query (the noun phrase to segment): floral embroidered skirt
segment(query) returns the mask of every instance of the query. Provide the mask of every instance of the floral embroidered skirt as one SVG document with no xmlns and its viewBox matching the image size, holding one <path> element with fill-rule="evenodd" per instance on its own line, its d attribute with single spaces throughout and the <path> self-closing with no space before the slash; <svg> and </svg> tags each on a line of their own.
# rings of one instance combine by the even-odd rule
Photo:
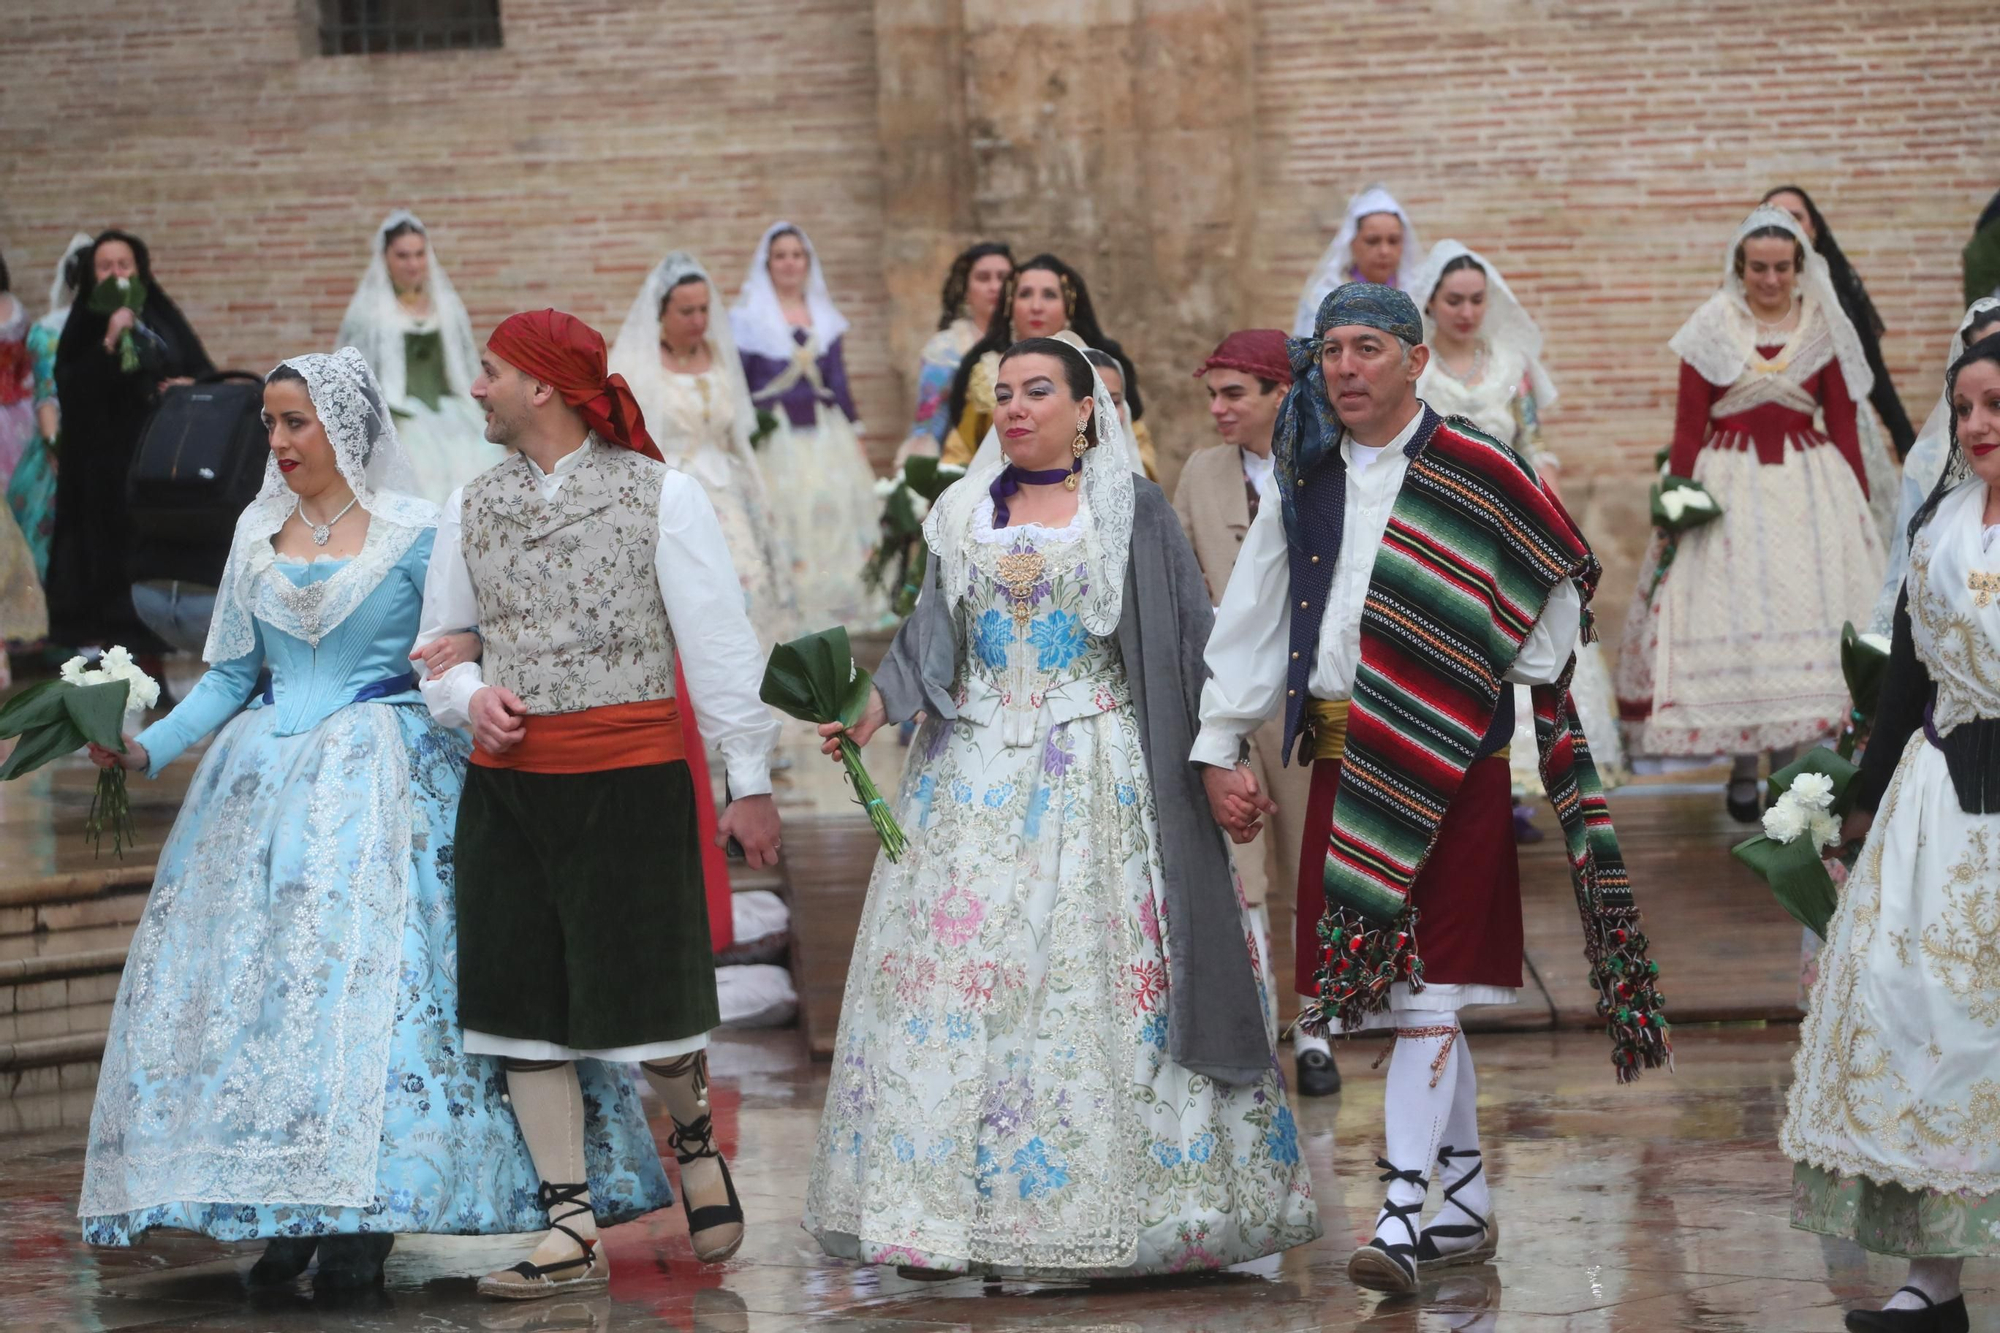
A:
<svg viewBox="0 0 2000 1333">
<path fill-rule="evenodd" d="M 451 837 L 468 745 L 415 706 L 351 704 L 303 734 L 276 735 L 277 709 L 249 709 L 225 724 L 200 764 L 168 841 L 120 983 L 92 1113 L 80 1214 L 88 1243 L 129 1246 L 155 1227 L 194 1230 L 224 1241 L 368 1231 L 494 1234 L 541 1230 L 548 1222 L 535 1201 L 538 1178 L 507 1100 L 500 1060 L 465 1055 L 458 1018 Z M 624 1068 L 582 1062 L 589 1183 L 601 1223 L 622 1220 L 668 1205 L 672 1196 L 633 1081 Z"/>
<path fill-rule="evenodd" d="M 1919 733 L 1911 738 L 1834 915 L 1801 1033 L 1780 1147 L 1795 1163 L 1794 1225 L 1853 1237 L 1869 1248 L 1903 1255 L 1992 1255 L 2000 1247 L 2000 974 L 2000 815 L 1967 814 L 1960 808 L 1942 754 Z"/>
<path fill-rule="evenodd" d="M 1002 746 L 998 727 L 931 719 L 920 733 L 896 811 L 912 842 L 901 864 L 878 860 L 856 942 L 803 1223 L 832 1255 L 944 1271 L 1083 1277 L 1217 1269 L 1311 1242 L 1322 1230 L 1277 1064 L 1254 1085 L 1220 1086 L 1167 1058 L 1167 967 L 1154 806 L 1133 711 L 1124 706 L 1057 725 L 1043 721 L 1031 745 Z"/>
</svg>

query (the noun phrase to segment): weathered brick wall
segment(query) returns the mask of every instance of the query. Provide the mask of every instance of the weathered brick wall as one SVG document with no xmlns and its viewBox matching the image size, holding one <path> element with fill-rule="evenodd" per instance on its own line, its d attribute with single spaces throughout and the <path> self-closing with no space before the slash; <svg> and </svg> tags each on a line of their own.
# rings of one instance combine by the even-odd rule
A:
<svg viewBox="0 0 2000 1333">
<path fill-rule="evenodd" d="M 555 303 L 613 335 L 648 268 L 670 247 L 695 251 L 733 296 L 762 227 L 782 215 L 804 226 L 820 249 L 836 300 L 853 322 L 847 358 L 863 413 L 880 435 L 900 439 L 909 415 L 902 384 L 889 367 L 881 267 L 874 44 L 868 0 L 731 0 L 726 4 L 505 0 L 504 50 L 326 59 L 306 52 L 292 0 L 10 0 L 0 24 L 0 241 L 19 287 L 35 303 L 70 232 L 129 226 L 152 244 L 157 270 L 221 364 L 263 369 L 282 354 L 330 346 L 379 218 L 400 204 L 421 214 L 479 332 L 513 310 Z"/>
<path fill-rule="evenodd" d="M 1257 150 L 1263 162 L 1256 292 L 1262 318 L 1288 322 L 1302 281 L 1336 228 L 1348 196 L 1367 181 L 1383 180 L 1410 211 L 1425 245 L 1453 236 L 1493 258 L 1542 327 L 1562 402 L 1545 426 L 1581 518 L 1611 565 L 1603 605 L 1614 642 L 1644 531 L 1644 477 L 1653 451 L 1669 440 L 1676 366 L 1664 342 L 1719 280 L 1728 235 L 1767 188 L 1793 182 L 1809 189 L 1867 284 L 1889 329 L 1884 354 L 1911 416 L 1919 425 L 1940 391 L 1946 347 L 1960 310 L 1959 251 L 2000 177 L 1990 58 L 2000 46 L 1993 5 L 1976 0 L 1824 0 L 1817 4 L 1394 0 L 1266 0 L 1258 6 Z"/>
</svg>

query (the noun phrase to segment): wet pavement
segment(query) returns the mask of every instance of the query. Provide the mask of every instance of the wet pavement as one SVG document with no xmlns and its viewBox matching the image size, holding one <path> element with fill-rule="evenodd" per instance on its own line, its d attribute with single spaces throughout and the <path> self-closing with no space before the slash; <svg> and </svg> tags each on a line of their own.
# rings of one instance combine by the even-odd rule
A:
<svg viewBox="0 0 2000 1333">
<path fill-rule="evenodd" d="M 1327 1238 L 1242 1271 L 1204 1278 L 1068 1285 L 905 1282 L 891 1273 L 826 1259 L 797 1224 L 825 1079 L 793 1031 L 720 1038 L 714 1052 L 716 1116 L 751 1226 L 743 1251 L 723 1266 L 696 1263 L 677 1209 L 608 1231 L 612 1290 L 598 1299 L 505 1306 L 479 1300 L 471 1277 L 522 1258 L 532 1239 L 406 1238 L 391 1258 L 385 1291 L 339 1304 L 315 1300 L 308 1287 L 251 1297 L 240 1282 L 257 1249 L 158 1235 L 137 1251 L 94 1250 L 80 1243 L 74 1216 L 84 1144 L 78 1128 L 0 1140 L 0 1325 L 10 1330 L 677 1330 L 710 1333 L 806 1328 L 886 1333 L 1027 1328 L 1139 1333 L 1312 1330 L 1635 1330 L 1839 1330 L 1843 1308 L 1896 1287 L 1902 1266 L 1787 1227 L 1788 1165 L 1774 1149 L 1796 1028 L 1757 1024 L 1678 1030 L 1678 1070 L 1621 1089 L 1610 1077 L 1602 1038 L 1581 1032 L 1474 1034 L 1483 1126 L 1503 1238 L 1498 1262 L 1427 1283 L 1417 1298 L 1385 1299 L 1346 1281 L 1345 1258 L 1370 1224 L 1380 1196 L 1374 1168 L 1382 1091 L 1371 1042 L 1341 1048 L 1348 1089 L 1341 1097 L 1297 1103 Z M 1977 1262 L 1966 1273 L 1976 1329 L 2000 1330 L 2000 1282 Z"/>
</svg>

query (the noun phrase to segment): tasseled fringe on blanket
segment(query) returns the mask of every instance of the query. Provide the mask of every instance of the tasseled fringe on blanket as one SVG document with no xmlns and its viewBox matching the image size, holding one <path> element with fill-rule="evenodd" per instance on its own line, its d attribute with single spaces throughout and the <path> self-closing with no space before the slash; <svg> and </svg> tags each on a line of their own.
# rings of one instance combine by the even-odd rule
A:
<svg viewBox="0 0 2000 1333">
<path fill-rule="evenodd" d="M 1597 1011 L 1613 1044 L 1612 1059 L 1619 1083 L 1635 1082 L 1642 1069 L 1673 1068 L 1670 1025 L 1664 1015 L 1665 999 L 1657 988 L 1658 964 L 1647 957 L 1648 940 L 1641 929 L 1637 910 L 1606 911 L 1589 924 L 1587 951 L 1591 965 L 1590 980 L 1599 992 Z"/>
<path fill-rule="evenodd" d="M 1303 1006 L 1297 1025 L 1314 1035 L 1325 1035 L 1336 1020 L 1346 1032 L 1358 1031 L 1367 1018 L 1388 1009 L 1390 986 L 1399 981 L 1406 982 L 1413 994 L 1423 990 L 1422 963 L 1418 953 L 1416 931 L 1418 912 L 1408 907 L 1389 926 L 1373 924 L 1347 906 L 1331 904 L 1317 925 L 1323 959 L 1315 977 L 1318 995 Z"/>
</svg>

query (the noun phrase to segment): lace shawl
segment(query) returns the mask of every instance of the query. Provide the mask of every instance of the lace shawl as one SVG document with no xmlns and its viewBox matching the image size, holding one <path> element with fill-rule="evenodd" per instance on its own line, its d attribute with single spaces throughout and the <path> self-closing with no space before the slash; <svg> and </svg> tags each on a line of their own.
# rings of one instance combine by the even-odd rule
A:
<svg viewBox="0 0 2000 1333">
<path fill-rule="evenodd" d="M 812 341 L 821 352 L 830 349 L 850 324 L 834 305 L 816 249 L 800 227 L 782 220 L 772 223 L 760 239 L 736 302 L 729 308 L 729 321 L 738 348 L 777 361 L 791 361 L 798 350 L 767 268 L 773 236 L 786 230 L 798 234 L 811 262 L 806 294 L 811 320 Z"/>
<path fill-rule="evenodd" d="M 455 396 L 466 397 L 479 373 L 478 349 L 466 310 L 446 274 L 420 218 L 400 208 L 384 218 L 375 231 L 372 257 L 342 318 L 336 345 L 357 348 L 379 379 L 383 396 L 392 407 L 405 408 L 407 392 L 404 337 L 410 319 L 399 302 L 387 266 L 385 249 L 388 232 L 407 223 L 425 235 L 429 255 L 426 288 L 441 337 L 448 387 Z"/>
<path fill-rule="evenodd" d="M 1298 337 L 1311 337 L 1319 305 L 1327 294 L 1347 280 L 1354 265 L 1352 245 L 1362 218 L 1383 213 L 1395 215 L 1402 223 L 1403 245 L 1395 286 L 1404 291 L 1413 291 L 1420 264 L 1420 247 L 1416 231 L 1403 208 L 1381 184 L 1370 184 L 1349 200 L 1342 225 L 1305 284 L 1295 314 L 1293 333 Z"/>
<path fill-rule="evenodd" d="M 729 452 L 750 489 L 749 502 L 759 510 L 766 502 L 765 482 L 751 439 L 756 415 L 728 318 L 720 308 L 720 290 L 705 268 L 689 253 L 674 250 L 655 266 L 630 306 L 609 353 L 609 370 L 625 377 L 656 441 L 672 462 L 674 454 L 685 455 L 688 467 L 718 489 L 731 485 L 731 468 L 706 466 L 699 447 L 691 454 L 683 441 L 672 439 L 665 408 L 668 372 L 662 367 L 660 353 L 660 308 L 665 295 L 686 278 L 697 277 L 710 288 L 711 312 L 706 338 L 714 373 L 732 403 Z"/>
<path fill-rule="evenodd" d="M 347 347 L 331 355 L 309 354 L 280 363 L 299 371 L 334 452 L 339 471 L 372 521 L 360 553 L 329 578 L 297 585 L 273 568 L 276 553 L 270 540 L 295 512 L 299 499 L 288 489 L 273 455 L 260 492 L 240 517 L 218 589 L 203 657 L 211 664 L 229 661 L 253 650 L 257 619 L 315 646 L 362 603 L 424 530 L 436 526 L 437 508 L 412 494 L 414 476 L 378 383 L 358 349 Z"/>
<path fill-rule="evenodd" d="M 1788 362 L 1807 376 L 1830 359 L 1837 359 L 1850 397 L 1857 402 L 1867 399 L 1875 383 L 1859 337 L 1840 304 L 1825 260 L 1815 251 L 1794 217 L 1772 205 L 1760 205 L 1741 223 L 1725 251 L 1721 289 L 1702 303 L 1669 342 L 1670 348 L 1712 385 L 1728 388 L 1756 361 L 1757 322 L 1749 307 L 1742 281 L 1735 273 L 1734 258 L 1738 246 L 1753 232 L 1776 226 L 1790 233 L 1804 248 L 1806 263 L 1797 287 L 1807 308 L 1801 310 L 1800 328 L 1791 341 L 1798 344 Z M 1805 328 L 1815 309 L 1824 327 L 1824 346 L 1815 331 Z"/>
<path fill-rule="evenodd" d="M 1436 324 L 1427 310 L 1447 265 L 1459 257 L 1468 257 L 1483 268 L 1487 283 L 1486 312 L 1479 331 L 1495 351 L 1494 366 L 1488 370 L 1489 381 L 1505 353 L 1523 361 L 1538 411 L 1553 407 L 1559 394 L 1541 361 L 1544 342 L 1542 331 L 1512 292 L 1503 276 L 1490 260 L 1454 239 L 1446 239 L 1432 247 L 1408 292 L 1424 314 L 1428 342 Z M 1509 396 L 1519 381 L 1517 371 L 1508 372 Z"/>
</svg>

